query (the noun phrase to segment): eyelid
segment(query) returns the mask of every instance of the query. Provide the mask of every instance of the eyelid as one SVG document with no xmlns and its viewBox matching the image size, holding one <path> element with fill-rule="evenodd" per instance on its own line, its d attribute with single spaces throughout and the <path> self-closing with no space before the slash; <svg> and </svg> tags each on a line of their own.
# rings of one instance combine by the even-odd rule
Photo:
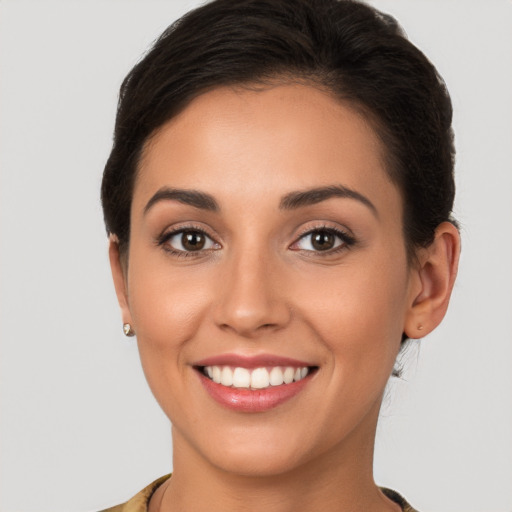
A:
<svg viewBox="0 0 512 512">
<path fill-rule="evenodd" d="M 323 255 L 327 255 L 335 253 L 340 250 L 347 249 L 356 244 L 356 239 L 350 231 L 346 228 L 342 228 L 338 226 L 334 226 L 324 222 L 314 226 L 309 226 L 302 231 L 296 236 L 295 241 L 291 244 L 290 249 L 298 251 L 301 251 Z M 294 249 L 293 248 L 298 242 L 307 236 L 319 231 L 325 231 L 333 234 L 339 238 L 342 242 L 342 243 L 328 250 L 322 251 L 318 251 L 298 248 Z"/>
<path fill-rule="evenodd" d="M 297 251 L 302 251 L 306 253 L 313 253 L 326 256 L 347 249 L 357 243 L 356 239 L 349 229 L 338 226 L 334 226 L 326 222 L 323 222 L 316 225 L 310 225 L 302 229 L 296 237 L 294 242 L 288 248 Z M 215 247 L 193 251 L 182 250 L 171 247 L 163 247 L 167 252 L 182 256 L 196 256 L 222 248 L 221 244 L 217 241 L 217 237 L 211 233 L 207 227 L 193 223 L 184 223 L 165 228 L 160 235 L 156 237 L 155 242 L 157 246 L 164 246 L 170 239 L 179 234 L 188 231 L 200 233 L 212 241 Z M 324 251 L 298 248 L 293 248 L 298 244 L 301 239 L 318 231 L 325 231 L 333 234 L 340 239 L 342 243 L 330 249 Z"/>
<path fill-rule="evenodd" d="M 206 227 L 191 223 L 182 223 L 165 229 L 157 236 L 155 241 L 156 245 L 160 246 L 169 253 L 182 256 L 198 256 L 202 253 L 209 252 L 221 248 L 221 244 L 217 241 L 215 236 L 212 235 Z M 204 249 L 200 249 L 196 251 L 189 251 L 177 249 L 170 246 L 165 248 L 165 244 L 175 236 L 188 231 L 200 233 L 212 241 L 216 247 Z"/>
</svg>

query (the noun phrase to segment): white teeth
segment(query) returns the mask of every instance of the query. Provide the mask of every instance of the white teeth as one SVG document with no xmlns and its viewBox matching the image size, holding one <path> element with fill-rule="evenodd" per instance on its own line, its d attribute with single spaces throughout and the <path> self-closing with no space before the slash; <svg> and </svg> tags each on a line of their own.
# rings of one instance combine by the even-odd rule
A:
<svg viewBox="0 0 512 512">
<path fill-rule="evenodd" d="M 289 383 L 293 382 L 294 378 L 294 368 L 290 367 L 287 367 L 284 372 L 283 375 L 283 379 L 285 384 L 289 384 Z"/>
<path fill-rule="evenodd" d="M 212 380 L 216 383 L 220 384 L 221 382 L 221 371 L 220 367 L 216 366 L 214 366 L 212 370 L 213 376 L 212 375 Z M 208 368 L 207 366 L 207 370 L 208 372 Z"/>
<path fill-rule="evenodd" d="M 281 368 L 279 367 L 273 367 L 270 373 L 270 383 L 273 387 L 274 386 L 282 385 L 284 381 L 283 372 Z"/>
<path fill-rule="evenodd" d="M 269 371 L 266 367 L 255 368 L 251 370 L 242 367 L 218 366 L 206 366 L 203 373 L 216 383 L 229 387 L 241 388 L 264 389 L 273 386 L 278 386 L 300 380 L 307 376 L 309 372 L 309 367 L 296 368 L 292 367 L 272 367 Z"/>
<path fill-rule="evenodd" d="M 251 373 L 251 387 L 255 389 L 261 389 L 269 387 L 270 382 L 270 378 L 269 373 L 266 368 L 255 368 Z"/>
<path fill-rule="evenodd" d="M 221 377 L 221 381 L 220 383 L 224 386 L 231 386 L 233 383 L 233 373 L 231 369 L 231 368 L 226 366 L 222 368 Z"/>
<path fill-rule="evenodd" d="M 249 388 L 251 384 L 251 376 L 250 371 L 244 368 L 238 367 L 234 369 L 232 383 L 233 386 L 239 388 Z"/>
</svg>

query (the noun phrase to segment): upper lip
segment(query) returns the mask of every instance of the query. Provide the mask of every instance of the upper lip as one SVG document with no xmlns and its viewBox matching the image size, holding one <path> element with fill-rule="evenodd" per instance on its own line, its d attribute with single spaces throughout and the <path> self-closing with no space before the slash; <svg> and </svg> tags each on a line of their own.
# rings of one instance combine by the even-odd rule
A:
<svg viewBox="0 0 512 512">
<path fill-rule="evenodd" d="M 299 360 L 292 358 L 279 356 L 272 354 L 260 354 L 251 356 L 229 353 L 214 356 L 203 359 L 194 363 L 193 366 L 199 367 L 212 366 L 224 366 L 241 367 L 249 369 L 253 368 L 278 366 L 285 367 L 304 367 L 315 366 L 308 362 Z"/>
</svg>

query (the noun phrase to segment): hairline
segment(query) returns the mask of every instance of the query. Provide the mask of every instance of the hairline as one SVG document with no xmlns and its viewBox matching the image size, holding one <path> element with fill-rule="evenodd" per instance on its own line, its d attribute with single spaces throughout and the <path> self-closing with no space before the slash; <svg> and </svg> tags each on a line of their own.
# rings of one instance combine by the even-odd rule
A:
<svg viewBox="0 0 512 512">
<path fill-rule="evenodd" d="M 175 112 L 169 116 L 149 133 L 141 143 L 134 165 L 130 203 L 130 219 L 126 243 L 122 250 L 127 252 L 130 240 L 131 226 L 131 213 L 134 191 L 145 163 L 145 158 L 149 149 L 158 135 L 164 127 L 176 120 L 185 112 L 192 102 L 208 93 L 221 89 L 230 89 L 234 92 L 246 91 L 257 92 L 263 92 L 273 88 L 285 85 L 300 85 L 314 88 L 325 94 L 357 115 L 374 133 L 378 142 L 379 159 L 391 184 L 397 188 L 402 204 L 401 210 L 402 214 L 401 220 L 404 244 L 409 265 L 414 263 L 416 253 L 419 248 L 413 242 L 409 241 L 406 229 L 406 204 L 405 191 L 397 176 L 401 174 L 394 169 L 399 165 L 391 149 L 386 149 L 387 143 L 390 137 L 394 139 L 392 132 L 374 111 L 361 101 L 348 95 L 343 96 L 343 82 L 338 92 L 333 84 L 329 84 L 328 74 L 321 71 L 302 72 L 291 70 L 285 70 L 278 72 L 257 76 L 249 80 L 222 82 L 199 89 L 182 101 Z"/>
</svg>

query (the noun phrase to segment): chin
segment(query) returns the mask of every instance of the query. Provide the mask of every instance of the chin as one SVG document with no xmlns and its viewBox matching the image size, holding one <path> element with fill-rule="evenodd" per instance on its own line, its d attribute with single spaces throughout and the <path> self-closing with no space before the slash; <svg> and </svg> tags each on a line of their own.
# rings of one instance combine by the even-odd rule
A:
<svg viewBox="0 0 512 512">
<path fill-rule="evenodd" d="M 227 473 L 236 474 L 240 476 L 261 478 L 272 477 L 289 473 L 301 465 L 295 454 L 280 449 L 268 450 L 269 449 L 262 450 L 260 445 L 253 446 L 249 447 L 228 447 L 218 456 L 213 455 L 211 463 Z"/>
<path fill-rule="evenodd" d="M 280 475 L 288 473 L 309 460 L 308 454 L 311 450 L 307 449 L 308 444 L 316 444 L 313 439 L 308 442 L 306 433 L 293 432 L 279 425 L 260 425 L 259 427 L 241 426 L 223 429 L 219 426 L 215 429 L 199 434 L 194 432 L 195 442 L 188 444 L 200 458 L 207 460 L 210 465 L 230 474 L 251 477 L 267 477 Z M 187 436 L 190 442 L 191 437 Z"/>
</svg>

